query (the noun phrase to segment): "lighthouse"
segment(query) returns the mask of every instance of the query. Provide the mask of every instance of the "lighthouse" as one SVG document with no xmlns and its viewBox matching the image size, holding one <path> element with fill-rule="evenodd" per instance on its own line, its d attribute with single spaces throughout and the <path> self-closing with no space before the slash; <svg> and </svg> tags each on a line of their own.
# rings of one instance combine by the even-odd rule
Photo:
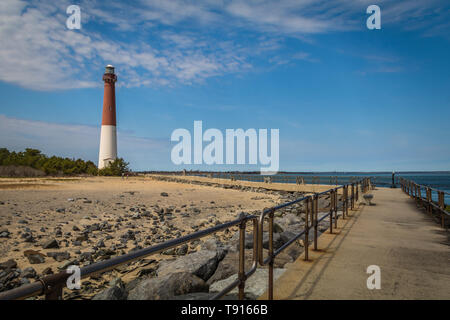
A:
<svg viewBox="0 0 450 320">
<path fill-rule="evenodd" d="M 115 87 L 115 82 L 117 81 L 117 77 L 115 74 L 113 65 L 107 65 L 103 76 L 104 86 L 103 109 L 101 132 L 100 140 L 99 157 L 98 168 L 101 169 L 108 166 L 110 162 L 113 162 L 117 157 L 117 146 L 116 123 Z"/>
</svg>

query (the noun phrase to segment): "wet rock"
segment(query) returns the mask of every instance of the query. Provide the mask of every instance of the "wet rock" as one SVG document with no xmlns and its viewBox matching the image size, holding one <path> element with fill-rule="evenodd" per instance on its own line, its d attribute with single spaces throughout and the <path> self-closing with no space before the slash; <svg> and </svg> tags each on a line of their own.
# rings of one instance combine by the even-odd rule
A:
<svg viewBox="0 0 450 320">
<path fill-rule="evenodd" d="M 175 296 L 177 296 L 195 292 L 208 292 L 209 286 L 200 278 L 190 273 L 182 272 L 178 272 L 165 275 L 165 276 L 147 279 L 141 281 L 128 293 L 128 300 L 164 300 L 171 299 Z"/>
</svg>

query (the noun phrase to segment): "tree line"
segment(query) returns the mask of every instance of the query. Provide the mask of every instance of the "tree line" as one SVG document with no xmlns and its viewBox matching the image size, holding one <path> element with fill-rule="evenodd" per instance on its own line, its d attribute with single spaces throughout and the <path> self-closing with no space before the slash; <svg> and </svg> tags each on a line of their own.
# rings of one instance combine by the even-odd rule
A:
<svg viewBox="0 0 450 320">
<path fill-rule="evenodd" d="M 21 152 L 10 151 L 6 148 L 0 148 L 0 166 L 23 166 L 33 168 L 42 171 L 47 175 L 81 175 L 85 174 L 90 175 L 113 176 L 119 176 L 129 171 L 128 163 L 121 158 L 118 158 L 107 167 L 103 169 L 99 170 L 95 164 L 91 161 L 85 161 L 81 159 L 73 159 L 54 156 L 48 157 L 39 150 L 30 148 L 26 148 L 25 151 Z"/>
</svg>

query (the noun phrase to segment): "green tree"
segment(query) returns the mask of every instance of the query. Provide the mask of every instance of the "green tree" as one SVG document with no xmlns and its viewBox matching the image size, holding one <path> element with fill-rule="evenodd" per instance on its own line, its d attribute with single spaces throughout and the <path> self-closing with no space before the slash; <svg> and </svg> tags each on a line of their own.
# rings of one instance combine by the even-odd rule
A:
<svg viewBox="0 0 450 320">
<path fill-rule="evenodd" d="M 130 171 L 128 165 L 129 167 L 129 163 L 125 162 L 126 161 L 122 158 L 118 158 L 112 162 L 106 167 L 102 169 L 98 170 L 98 174 L 102 176 L 120 176 L 124 173 Z"/>
<path fill-rule="evenodd" d="M 25 166 L 40 170 L 44 172 L 48 175 L 76 175 L 83 174 L 96 175 L 99 173 L 95 164 L 91 161 L 85 161 L 81 159 L 74 159 L 58 157 L 54 156 L 48 157 L 39 150 L 30 148 L 25 149 L 23 152 L 11 152 L 6 148 L 0 148 L 0 166 Z M 128 164 L 122 159 L 117 159 L 104 173 L 104 175 L 120 175 L 124 172 L 128 171 Z"/>
</svg>

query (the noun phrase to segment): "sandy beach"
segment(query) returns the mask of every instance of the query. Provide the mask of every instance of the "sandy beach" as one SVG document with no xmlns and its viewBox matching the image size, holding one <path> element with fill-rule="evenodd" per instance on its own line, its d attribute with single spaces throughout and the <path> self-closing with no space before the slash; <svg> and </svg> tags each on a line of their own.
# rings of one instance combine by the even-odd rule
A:
<svg viewBox="0 0 450 320">
<path fill-rule="evenodd" d="M 221 188 L 217 187 L 155 180 L 151 177 L 109 178 L 44 178 L 22 179 L 0 179 L 0 247 L 1 263 L 11 259 L 17 263 L 17 268 L 22 271 L 31 266 L 37 274 L 30 270 L 29 280 L 53 272 L 57 272 L 76 260 L 82 265 L 117 255 L 126 253 L 134 249 L 149 246 L 234 219 L 241 212 L 256 212 L 284 201 L 275 191 L 274 194 Z M 92 295 L 107 284 L 109 280 L 119 275 L 125 282 L 135 279 L 141 270 L 146 268 L 157 260 L 174 258 L 170 255 L 159 254 L 150 257 L 146 261 L 119 268 L 98 279 L 90 279 L 83 293 L 83 298 Z M 235 228 L 218 236 L 224 241 L 236 234 Z M 184 254 L 197 251 L 201 242 L 191 243 Z M 24 255 L 31 250 L 35 251 L 31 258 Z M 21 279 L 23 284 L 29 281 Z"/>
</svg>

